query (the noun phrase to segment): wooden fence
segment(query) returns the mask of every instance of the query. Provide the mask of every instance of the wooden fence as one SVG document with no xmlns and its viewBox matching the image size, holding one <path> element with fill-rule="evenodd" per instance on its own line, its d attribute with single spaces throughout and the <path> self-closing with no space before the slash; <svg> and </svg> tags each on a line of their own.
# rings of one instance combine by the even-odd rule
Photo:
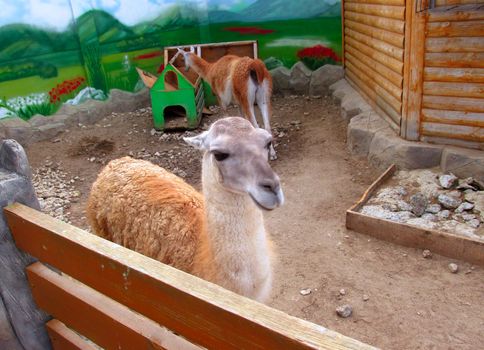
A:
<svg viewBox="0 0 484 350">
<path fill-rule="evenodd" d="M 95 349 L 94 343 L 106 349 L 191 349 L 202 347 L 213 349 L 374 349 L 372 347 L 312 323 L 293 317 L 264 305 L 237 295 L 224 289 L 57 220 L 21 204 L 14 204 L 5 208 L 5 214 L 17 247 L 40 260 L 27 267 L 27 274 L 33 295 L 38 306 L 54 318 L 46 324 L 54 349 Z"/>
</svg>

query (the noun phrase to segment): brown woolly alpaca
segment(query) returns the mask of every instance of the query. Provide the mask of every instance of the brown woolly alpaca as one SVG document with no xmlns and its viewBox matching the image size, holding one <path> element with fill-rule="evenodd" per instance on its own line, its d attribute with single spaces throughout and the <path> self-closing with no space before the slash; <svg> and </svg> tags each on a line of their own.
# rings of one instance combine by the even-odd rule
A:
<svg viewBox="0 0 484 350">
<path fill-rule="evenodd" d="M 254 108 L 254 104 L 256 101 L 263 118 L 264 128 L 271 134 L 270 120 L 271 110 L 272 78 L 264 64 L 261 60 L 231 55 L 224 56 L 214 63 L 210 63 L 199 57 L 193 52 L 187 52 L 179 49 L 179 52 L 183 55 L 187 69 L 191 68 L 205 80 L 211 87 L 218 100 L 220 106 L 225 111 L 231 102 L 238 104 L 240 110 L 241 116 L 251 121 L 252 125 L 257 128 L 259 127 L 256 118 Z M 275 151 L 271 144 L 270 155 L 271 159 L 277 159 Z"/>
<path fill-rule="evenodd" d="M 202 166 L 203 196 L 177 176 L 149 162 L 126 157 L 112 161 L 102 170 L 94 184 L 88 201 L 87 216 L 95 233 L 107 239 L 182 270 L 218 284 L 239 294 L 261 301 L 265 301 L 270 292 L 272 280 L 270 245 L 264 226 L 262 210 L 271 210 L 283 204 L 283 196 L 279 179 L 267 162 L 271 135 L 264 130 L 254 128 L 247 120 L 237 117 L 220 119 L 212 125 L 209 130 L 197 136 L 185 139 L 187 143 L 204 151 Z"/>
</svg>

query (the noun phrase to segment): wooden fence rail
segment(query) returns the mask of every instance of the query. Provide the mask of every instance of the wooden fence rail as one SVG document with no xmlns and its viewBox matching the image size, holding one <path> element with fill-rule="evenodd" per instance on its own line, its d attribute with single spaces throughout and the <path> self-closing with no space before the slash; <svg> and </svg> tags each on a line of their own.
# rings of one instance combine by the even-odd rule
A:
<svg viewBox="0 0 484 350">
<path fill-rule="evenodd" d="M 40 260 L 26 269 L 36 303 L 55 319 L 46 324 L 54 349 L 93 349 L 93 345 L 78 335 L 81 334 L 98 345 L 108 349 L 149 349 L 180 348 L 181 343 L 185 348 L 198 346 L 220 349 L 374 349 L 372 347 L 315 324 L 293 317 L 264 305 L 237 295 L 218 286 L 207 282 L 50 217 L 19 203 L 5 208 L 5 214 L 17 246 Z M 165 329 L 171 330 L 183 338 L 178 338 L 178 345 L 170 345 L 170 337 L 176 337 Z M 63 272 L 56 272 L 47 265 Z"/>
</svg>

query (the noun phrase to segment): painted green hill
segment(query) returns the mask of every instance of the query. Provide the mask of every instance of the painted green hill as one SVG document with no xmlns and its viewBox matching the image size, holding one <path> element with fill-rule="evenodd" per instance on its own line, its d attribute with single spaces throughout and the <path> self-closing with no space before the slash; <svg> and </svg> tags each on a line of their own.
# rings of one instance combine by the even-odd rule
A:
<svg viewBox="0 0 484 350">
<path fill-rule="evenodd" d="M 315 13 L 326 17 L 326 11 L 332 12 L 332 15 L 339 15 L 339 13 L 335 14 L 333 8 L 334 2 L 325 1 L 303 0 L 294 1 L 290 0 L 258 0 L 239 13 L 245 21 L 260 21 L 280 19 L 285 19 L 308 18 L 315 17 Z M 338 9 L 341 3 L 337 3 Z"/>
<path fill-rule="evenodd" d="M 144 22 L 133 27 L 134 31 L 139 34 L 146 34 L 169 29 L 177 29 L 185 27 L 197 26 L 203 20 L 203 16 L 195 7 L 187 6 L 180 6 L 176 5 L 171 7 L 165 12 L 151 21 Z"/>
<path fill-rule="evenodd" d="M 129 27 L 122 23 L 110 14 L 101 10 L 89 10 L 76 19 L 76 24 L 79 35 L 84 41 L 94 40 L 98 35 L 100 44 L 107 42 L 115 41 L 134 36 L 135 32 Z"/>
</svg>

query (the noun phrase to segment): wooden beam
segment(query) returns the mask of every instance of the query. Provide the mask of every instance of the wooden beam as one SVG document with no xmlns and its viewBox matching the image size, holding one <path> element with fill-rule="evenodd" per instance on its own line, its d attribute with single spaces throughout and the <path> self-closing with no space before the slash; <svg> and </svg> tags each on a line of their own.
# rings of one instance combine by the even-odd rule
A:
<svg viewBox="0 0 484 350">
<path fill-rule="evenodd" d="M 404 35 L 392 32 L 377 28 L 364 24 L 359 23 L 351 20 L 345 20 L 345 26 L 353 30 L 364 34 L 376 39 L 383 41 L 400 48 L 403 48 L 404 40 Z"/>
<path fill-rule="evenodd" d="M 452 82 L 479 83 L 484 83 L 484 68 L 452 68 L 430 67 L 426 67 L 424 70 L 424 80 L 427 81 Z"/>
<path fill-rule="evenodd" d="M 345 28 L 345 34 L 353 39 L 362 43 L 378 51 L 387 55 L 403 62 L 403 56 L 404 52 L 403 49 L 389 44 L 380 40 L 375 39 L 368 36 L 355 31 L 349 28 Z"/>
<path fill-rule="evenodd" d="M 349 19 L 359 23 L 365 24 L 374 27 L 386 30 L 397 33 L 403 34 L 404 30 L 405 22 L 401 20 L 390 19 L 381 17 L 368 15 L 355 12 L 347 10 L 345 10 L 345 19 Z"/>
<path fill-rule="evenodd" d="M 405 4 L 405 0 L 344 0 L 348 3 L 354 3 L 371 4 L 390 5 L 404 6 Z"/>
<path fill-rule="evenodd" d="M 484 20 L 484 11 L 478 9 L 475 3 L 478 0 L 469 0 L 474 2 L 473 4 L 465 5 L 453 6 L 437 8 L 432 10 L 428 12 L 429 17 L 427 21 L 431 22 L 461 21 L 472 20 Z"/>
<path fill-rule="evenodd" d="M 209 348 L 238 349 L 244 348 L 257 349 L 371 349 L 372 347 L 312 323 L 288 315 L 282 312 L 236 294 L 96 236 L 17 203 L 3 209 L 18 247 L 36 257 L 41 261 L 61 270 L 70 276 L 180 335 L 193 343 Z"/>
<path fill-rule="evenodd" d="M 448 110 L 439 110 L 423 108 L 422 112 L 423 120 L 428 122 L 432 122 L 441 123 L 452 125 L 463 125 L 480 127 L 484 127 L 484 113 L 479 113 L 467 112 Z"/>
<path fill-rule="evenodd" d="M 455 5 L 472 4 L 476 4 L 480 1 L 482 2 L 482 0 L 439 0 L 435 0 L 435 4 L 437 7 Z"/>
<path fill-rule="evenodd" d="M 450 67 L 461 68 L 484 68 L 484 52 L 469 52 L 461 53 L 463 52 L 453 53 L 428 53 L 428 51 L 425 55 L 425 67 Z"/>
<path fill-rule="evenodd" d="M 480 83 L 471 83 L 449 82 L 437 82 L 429 81 L 431 82 L 424 81 L 423 91 L 425 95 L 442 96 L 465 97 L 478 98 L 482 99 L 483 107 L 484 105 L 484 84 Z"/>
<path fill-rule="evenodd" d="M 55 319 L 53 319 L 46 323 L 46 327 L 51 341 L 52 347 L 55 350 L 98 350 L 98 348 L 81 337 L 81 336 L 65 326 L 65 324 Z"/>
<path fill-rule="evenodd" d="M 423 135 L 453 139 L 459 139 L 469 141 L 484 142 L 484 128 L 480 127 L 460 125 L 454 125 L 450 126 L 446 124 L 429 122 L 422 122 L 422 133 Z"/>
<path fill-rule="evenodd" d="M 426 38 L 425 43 L 426 51 L 429 52 L 484 52 L 484 37 L 455 37 L 453 38 Z"/>
<path fill-rule="evenodd" d="M 349 45 L 387 67 L 398 74 L 402 74 L 403 70 L 403 62 L 389 56 L 376 50 L 371 47 L 364 44 L 348 36 L 346 39 L 346 44 Z"/>
<path fill-rule="evenodd" d="M 484 37 L 484 21 L 479 21 L 450 22 L 432 22 L 427 24 L 427 37 Z"/>
<path fill-rule="evenodd" d="M 345 10 L 371 15 L 388 18 L 404 20 L 405 6 L 389 6 L 377 4 L 372 4 L 350 3 L 347 2 L 345 5 Z"/>
<path fill-rule="evenodd" d="M 424 108 L 444 110 L 449 110 L 469 112 L 475 112 L 480 113 L 484 112 L 484 106 L 483 99 L 479 98 L 452 97 L 448 96 L 437 96 L 423 95 L 423 106 Z"/>
</svg>

